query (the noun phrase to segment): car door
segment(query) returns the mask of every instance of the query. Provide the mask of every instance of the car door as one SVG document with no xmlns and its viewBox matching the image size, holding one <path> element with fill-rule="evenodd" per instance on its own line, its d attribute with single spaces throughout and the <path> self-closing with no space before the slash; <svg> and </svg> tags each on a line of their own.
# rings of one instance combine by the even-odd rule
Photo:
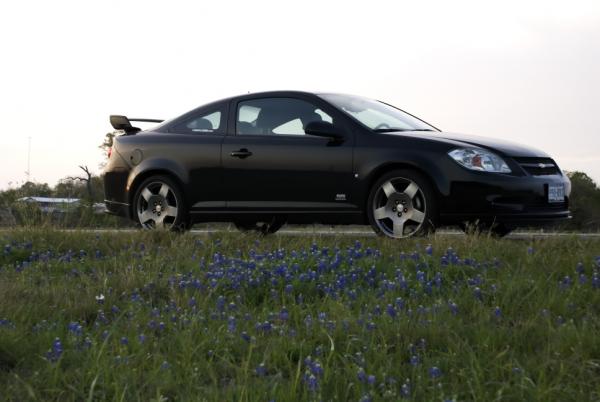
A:
<svg viewBox="0 0 600 402">
<path fill-rule="evenodd" d="M 333 119 L 334 113 L 324 105 L 319 105 L 309 99 L 290 97 L 264 97 L 260 98 L 245 98 L 232 102 L 227 135 L 224 140 L 222 148 L 223 177 L 227 196 L 227 208 L 233 210 L 285 211 L 289 212 L 308 211 L 333 211 L 356 210 L 357 206 L 349 198 L 352 181 L 352 155 L 353 139 L 350 132 L 345 132 L 343 140 L 333 141 L 329 138 L 306 135 L 303 128 L 309 121 L 318 120 L 330 121 L 344 131 L 343 125 Z"/>
</svg>

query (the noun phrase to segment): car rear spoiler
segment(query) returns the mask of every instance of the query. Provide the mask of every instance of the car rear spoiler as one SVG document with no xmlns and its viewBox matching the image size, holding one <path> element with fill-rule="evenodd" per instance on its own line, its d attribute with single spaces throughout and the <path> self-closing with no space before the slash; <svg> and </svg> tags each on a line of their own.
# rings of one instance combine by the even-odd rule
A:
<svg viewBox="0 0 600 402">
<path fill-rule="evenodd" d="M 132 126 L 131 121 L 139 122 L 160 123 L 164 120 L 156 119 L 130 118 L 122 115 L 110 115 L 110 122 L 112 126 L 115 130 L 123 130 L 126 135 L 134 134 L 142 130 L 137 127 Z"/>
</svg>

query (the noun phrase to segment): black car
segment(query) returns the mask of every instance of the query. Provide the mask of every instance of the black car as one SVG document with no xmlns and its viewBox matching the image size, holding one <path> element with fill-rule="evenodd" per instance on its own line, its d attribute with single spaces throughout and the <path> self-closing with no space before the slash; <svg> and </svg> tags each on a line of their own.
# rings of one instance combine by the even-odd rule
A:
<svg viewBox="0 0 600 402">
<path fill-rule="evenodd" d="M 240 230 L 255 230 L 265 234 L 274 232 L 286 223 L 369 224 L 377 233 L 396 238 L 426 233 L 442 225 L 465 225 L 470 222 L 501 236 L 516 227 L 551 223 L 569 218 L 570 182 L 551 158 L 542 151 L 504 141 L 446 133 L 412 115 L 385 103 L 360 97 L 338 94 L 279 91 L 243 95 L 210 103 L 168 121 L 111 116 L 112 126 L 125 134 L 115 137 L 104 178 L 107 209 L 112 213 L 131 218 L 146 228 L 186 228 L 196 222 L 218 221 L 233 222 Z M 130 121 L 147 121 L 161 123 L 147 132 L 132 126 Z"/>
</svg>

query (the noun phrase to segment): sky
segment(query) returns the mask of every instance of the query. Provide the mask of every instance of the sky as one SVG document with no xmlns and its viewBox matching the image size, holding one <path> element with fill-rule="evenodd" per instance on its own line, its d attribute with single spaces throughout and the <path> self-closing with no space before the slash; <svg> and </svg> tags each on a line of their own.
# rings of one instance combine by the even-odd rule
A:
<svg viewBox="0 0 600 402">
<path fill-rule="evenodd" d="M 104 156 L 98 147 L 110 129 L 109 114 L 168 119 L 208 102 L 233 95 L 268 90 L 286 89 L 350 93 L 387 101 L 446 131 L 500 138 L 540 148 L 553 156 L 563 170 L 581 170 L 600 182 L 600 0 L 406 1 L 194 1 L 20 0 L 0 3 L 0 140 L 4 151 L 0 161 L 0 190 L 26 181 L 28 143 L 31 136 L 30 178 L 53 185 L 62 177 L 79 174 L 78 165 L 87 165 L 98 174 Z"/>
</svg>

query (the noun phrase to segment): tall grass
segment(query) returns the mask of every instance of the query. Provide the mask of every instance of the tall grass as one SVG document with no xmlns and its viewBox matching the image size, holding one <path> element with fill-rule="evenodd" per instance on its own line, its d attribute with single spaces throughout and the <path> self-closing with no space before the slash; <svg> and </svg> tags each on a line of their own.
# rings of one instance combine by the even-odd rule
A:
<svg viewBox="0 0 600 402">
<path fill-rule="evenodd" d="M 303 237 L 276 236 L 263 238 L 233 233 L 204 235 L 139 232 L 94 234 L 27 228 L 0 233 L 3 250 L 0 256 L 0 400 L 34 400 L 213 401 L 376 400 L 577 401 L 600 400 L 600 241 L 574 238 L 527 241 L 495 240 L 484 236 L 434 237 L 404 241 L 369 238 Z"/>
</svg>

